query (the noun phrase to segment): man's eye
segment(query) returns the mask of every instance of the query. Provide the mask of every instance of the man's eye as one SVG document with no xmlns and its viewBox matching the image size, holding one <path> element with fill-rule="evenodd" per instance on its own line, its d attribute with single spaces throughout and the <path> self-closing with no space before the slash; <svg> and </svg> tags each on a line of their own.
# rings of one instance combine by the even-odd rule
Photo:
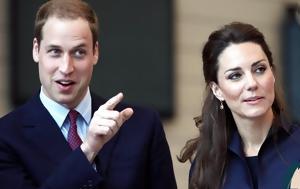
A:
<svg viewBox="0 0 300 189">
<path fill-rule="evenodd" d="M 74 51 L 74 56 L 77 58 L 82 58 L 86 55 L 86 51 L 82 49 L 79 49 Z"/>
<path fill-rule="evenodd" d="M 48 54 L 51 56 L 56 57 L 60 55 L 61 54 L 61 50 L 59 49 L 50 49 L 49 51 L 48 49 Z"/>
</svg>

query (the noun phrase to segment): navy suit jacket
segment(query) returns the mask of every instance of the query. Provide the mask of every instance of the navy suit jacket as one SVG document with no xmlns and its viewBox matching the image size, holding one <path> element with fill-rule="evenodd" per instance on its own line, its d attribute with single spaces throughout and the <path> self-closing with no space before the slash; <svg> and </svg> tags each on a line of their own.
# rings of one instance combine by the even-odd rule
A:
<svg viewBox="0 0 300 189">
<path fill-rule="evenodd" d="M 36 95 L 24 105 L 0 119 L 0 189 L 77 189 L 81 188 L 114 189 L 141 189 L 145 188 L 154 189 L 170 189 L 177 188 L 169 149 L 161 123 L 157 114 L 149 110 L 132 106 L 134 113 L 132 117 L 126 121 L 119 131 L 101 150 L 95 160 L 96 170 L 88 161 L 80 148 L 72 151 L 56 123 L 47 110 L 42 104 L 38 95 Z M 92 113 L 100 106 L 106 101 L 92 94 Z M 116 107 L 117 110 L 121 110 L 127 107 L 121 104 Z"/>
</svg>

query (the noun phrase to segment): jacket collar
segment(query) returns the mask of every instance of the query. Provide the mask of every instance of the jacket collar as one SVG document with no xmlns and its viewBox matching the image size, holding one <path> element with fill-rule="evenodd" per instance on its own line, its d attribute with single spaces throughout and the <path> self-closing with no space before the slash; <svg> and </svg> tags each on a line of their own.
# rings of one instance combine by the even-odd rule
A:
<svg viewBox="0 0 300 189">
<path fill-rule="evenodd" d="M 53 161 L 55 163 L 59 162 L 71 152 L 71 150 L 68 144 L 56 123 L 54 119 L 50 115 L 46 108 L 42 104 L 37 93 L 25 106 L 25 109 L 23 118 L 23 126 L 25 135 L 39 151 L 49 157 L 49 161 Z"/>
<path fill-rule="evenodd" d="M 290 125 L 287 120 L 284 116 L 279 115 L 274 118 L 272 125 L 264 142 L 260 150 L 261 151 L 262 151 L 264 147 L 272 141 L 275 140 L 277 140 L 279 135 L 289 135 L 289 132 L 290 134 L 292 127 L 291 129 Z M 243 147 L 243 143 L 241 138 L 237 130 L 236 126 L 234 126 L 234 127 L 232 130 L 232 134 L 228 147 L 229 151 L 230 151 L 237 155 L 242 159 L 246 159 L 245 158 Z"/>
</svg>

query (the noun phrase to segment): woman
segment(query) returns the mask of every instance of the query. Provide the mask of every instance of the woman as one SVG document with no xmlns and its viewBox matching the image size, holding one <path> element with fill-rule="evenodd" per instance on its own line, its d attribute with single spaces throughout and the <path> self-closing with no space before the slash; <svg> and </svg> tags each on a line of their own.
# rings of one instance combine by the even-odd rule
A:
<svg viewBox="0 0 300 189">
<path fill-rule="evenodd" d="M 189 188 L 198 189 L 253 189 L 257 188 L 268 189 L 280 189 L 287 188 L 294 172 L 300 164 L 300 130 L 296 124 L 290 124 L 283 119 L 283 108 L 275 91 L 275 78 L 274 74 L 275 68 L 273 64 L 272 55 L 262 33 L 250 24 L 234 22 L 212 33 L 204 47 L 202 54 L 204 75 L 207 88 L 207 94 L 202 111 L 202 115 L 195 119 L 200 135 L 196 138 L 188 141 L 179 158 L 181 162 L 193 159 L 190 175 Z"/>
</svg>

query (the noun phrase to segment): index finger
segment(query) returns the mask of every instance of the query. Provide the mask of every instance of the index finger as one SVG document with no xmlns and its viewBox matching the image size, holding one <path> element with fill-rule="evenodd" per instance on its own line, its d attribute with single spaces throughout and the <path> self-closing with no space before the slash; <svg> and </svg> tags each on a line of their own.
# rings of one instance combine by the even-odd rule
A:
<svg viewBox="0 0 300 189">
<path fill-rule="evenodd" d="M 118 93 L 118 94 L 111 98 L 104 104 L 99 107 L 99 109 L 108 110 L 113 110 L 118 103 L 123 99 L 123 93 Z"/>
</svg>

